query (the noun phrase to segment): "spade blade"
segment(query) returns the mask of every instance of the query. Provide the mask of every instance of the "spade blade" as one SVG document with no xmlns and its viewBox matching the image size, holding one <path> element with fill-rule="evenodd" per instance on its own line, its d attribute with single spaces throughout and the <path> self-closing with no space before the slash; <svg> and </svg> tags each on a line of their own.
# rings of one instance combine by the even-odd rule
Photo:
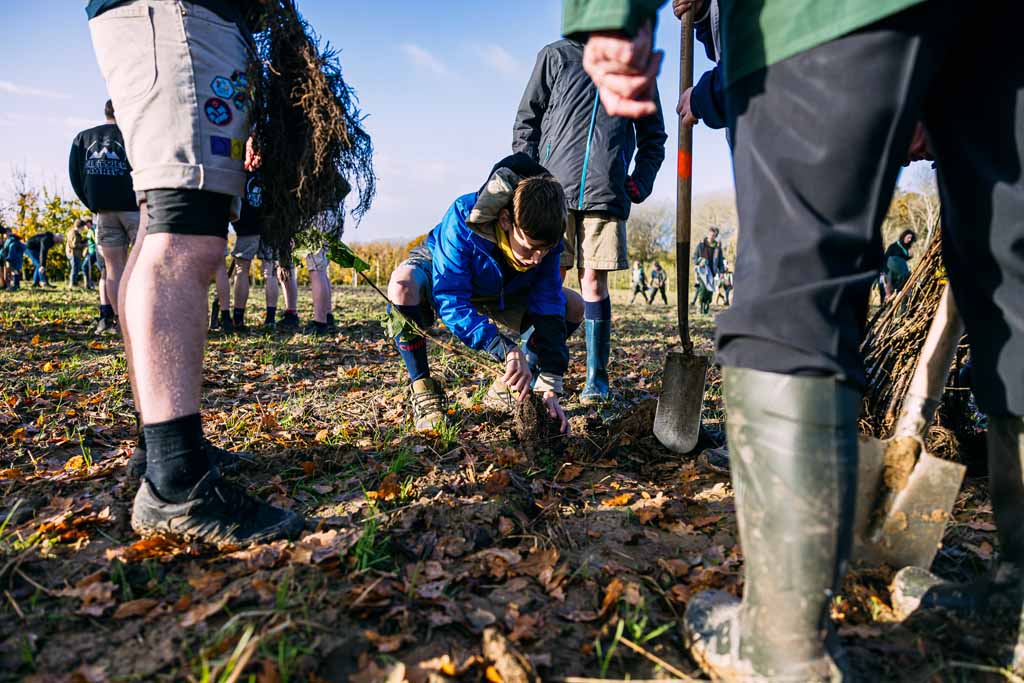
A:
<svg viewBox="0 0 1024 683">
<path fill-rule="evenodd" d="M 677 348 L 669 351 L 666 357 L 662 383 L 662 391 L 658 401 L 654 424 L 654 434 L 661 444 L 676 453 L 688 453 L 696 447 L 700 431 L 704 392 L 709 361 L 706 357 L 692 354 Z"/>
</svg>

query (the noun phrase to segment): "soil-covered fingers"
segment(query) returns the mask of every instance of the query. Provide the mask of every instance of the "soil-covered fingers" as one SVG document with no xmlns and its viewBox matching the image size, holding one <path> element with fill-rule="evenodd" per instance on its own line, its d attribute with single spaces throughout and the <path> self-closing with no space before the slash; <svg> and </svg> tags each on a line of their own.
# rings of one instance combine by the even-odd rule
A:
<svg viewBox="0 0 1024 683">
<path fill-rule="evenodd" d="M 564 434 L 568 434 L 570 430 L 568 420 L 561 406 L 557 395 L 552 392 L 545 392 L 544 399 L 544 403 L 547 409 L 549 416 L 560 421 L 560 432 Z"/>
</svg>

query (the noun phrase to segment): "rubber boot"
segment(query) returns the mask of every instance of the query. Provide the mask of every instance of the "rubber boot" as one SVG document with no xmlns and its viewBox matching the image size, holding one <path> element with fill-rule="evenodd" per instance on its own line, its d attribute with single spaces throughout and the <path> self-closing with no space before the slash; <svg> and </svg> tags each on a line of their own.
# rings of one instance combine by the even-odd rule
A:
<svg viewBox="0 0 1024 683">
<path fill-rule="evenodd" d="M 745 561 L 745 588 L 742 602 L 722 591 L 705 591 L 691 599 L 684 618 L 684 638 L 694 658 L 714 680 L 749 683 L 797 683 L 850 681 L 846 661 L 829 622 L 830 603 L 840 584 L 851 549 L 858 456 L 857 421 L 861 405 L 860 392 L 832 378 L 799 377 L 728 367 L 723 372 L 732 477 L 740 539 Z"/>
<path fill-rule="evenodd" d="M 893 606 L 898 615 L 905 617 L 917 610 L 939 609 L 962 617 L 988 622 L 998 618 L 1021 622 L 1011 661 L 1006 662 L 1018 674 L 1024 673 L 1024 559 L 1024 417 L 999 417 L 989 416 L 987 436 L 989 478 L 991 501 L 1000 541 L 1000 561 L 989 576 L 973 583 L 961 584 L 944 581 L 924 568 L 908 567 L 898 571 L 892 583 Z"/>
<path fill-rule="evenodd" d="M 585 324 L 585 337 L 587 353 L 586 383 L 580 395 L 581 404 L 588 405 L 600 402 L 607 399 L 609 394 L 608 359 L 609 361 L 611 320 L 596 320 L 586 319 Z"/>
</svg>

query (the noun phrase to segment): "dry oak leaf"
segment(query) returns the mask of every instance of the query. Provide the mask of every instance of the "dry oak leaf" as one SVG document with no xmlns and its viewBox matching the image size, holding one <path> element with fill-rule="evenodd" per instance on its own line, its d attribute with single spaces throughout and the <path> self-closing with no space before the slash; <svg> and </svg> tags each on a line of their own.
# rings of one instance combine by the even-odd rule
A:
<svg viewBox="0 0 1024 683">
<path fill-rule="evenodd" d="M 161 602 L 151 598 L 142 598 L 122 603 L 113 614 L 113 619 L 124 619 L 146 615 Z"/>
<path fill-rule="evenodd" d="M 621 596 L 625 587 L 622 580 L 616 577 L 606 587 L 601 607 L 599 616 L 603 617 L 617 602 Z"/>
<path fill-rule="evenodd" d="M 573 464 L 567 464 L 561 468 L 554 481 L 561 483 L 567 483 L 572 481 L 577 478 L 583 473 L 584 469 L 583 465 Z"/>
<path fill-rule="evenodd" d="M 364 631 L 364 635 L 377 649 L 380 653 L 392 653 L 398 651 L 406 640 L 414 640 L 411 636 L 404 634 L 383 635 L 373 630 L 368 629 Z"/>
<path fill-rule="evenodd" d="M 491 474 L 484 483 L 484 491 L 489 495 L 493 496 L 501 494 L 507 489 L 511 482 L 511 476 L 506 470 L 500 470 Z"/>
<path fill-rule="evenodd" d="M 341 532 L 334 529 L 313 533 L 301 538 L 295 545 L 291 552 L 291 561 L 302 564 L 319 564 L 330 559 L 340 560 L 359 539 L 361 534 L 356 530 Z"/>
<path fill-rule="evenodd" d="M 60 595 L 67 597 L 77 597 L 83 601 L 76 613 L 97 617 L 114 605 L 113 594 L 116 589 L 115 583 L 93 580 L 86 584 L 80 583 L 75 588 L 67 589 L 60 591 Z M 92 577 L 86 577 L 87 581 Z"/>
<path fill-rule="evenodd" d="M 397 473 L 391 472 L 386 475 L 376 491 L 369 491 L 365 494 L 368 499 L 375 500 L 389 501 L 397 499 L 400 494 L 400 490 Z"/>
</svg>

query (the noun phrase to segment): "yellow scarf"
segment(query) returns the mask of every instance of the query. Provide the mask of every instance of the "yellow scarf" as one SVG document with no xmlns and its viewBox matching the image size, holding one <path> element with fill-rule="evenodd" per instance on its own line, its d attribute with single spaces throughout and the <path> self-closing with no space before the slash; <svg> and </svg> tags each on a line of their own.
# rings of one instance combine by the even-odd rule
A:
<svg viewBox="0 0 1024 683">
<path fill-rule="evenodd" d="M 497 243 L 499 250 L 504 256 L 509 265 L 518 272 L 522 273 L 530 269 L 532 266 L 522 264 L 515 255 L 511 247 L 509 235 L 501 226 L 496 224 L 495 231 Z"/>
</svg>

